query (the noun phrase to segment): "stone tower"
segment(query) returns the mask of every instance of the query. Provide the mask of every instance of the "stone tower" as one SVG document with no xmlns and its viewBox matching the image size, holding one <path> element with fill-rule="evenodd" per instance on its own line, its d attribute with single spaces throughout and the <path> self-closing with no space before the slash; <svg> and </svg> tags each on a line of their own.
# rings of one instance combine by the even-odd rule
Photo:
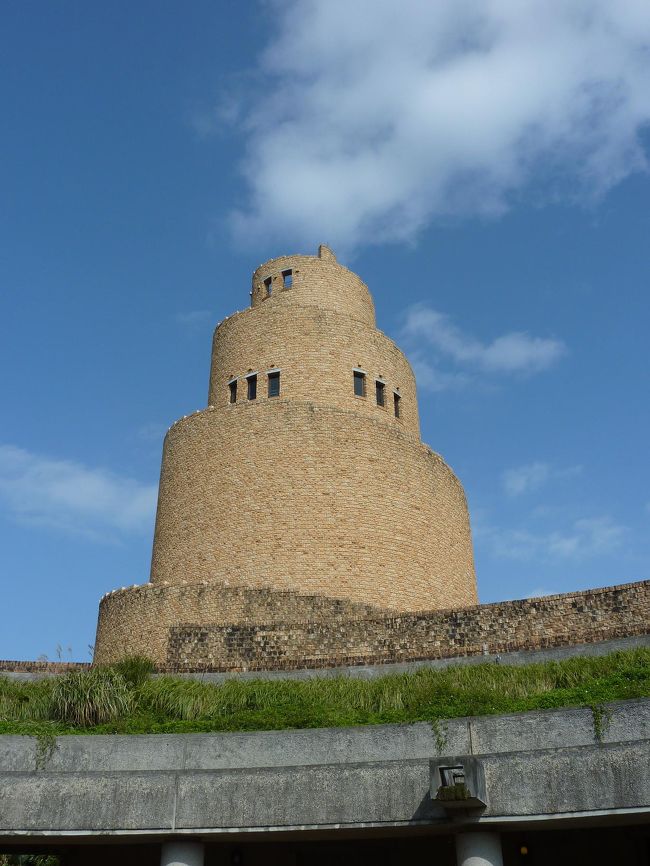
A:
<svg viewBox="0 0 650 866">
<path fill-rule="evenodd" d="M 253 275 L 250 307 L 222 321 L 214 331 L 208 408 L 179 420 L 170 428 L 164 444 L 150 584 L 114 592 L 102 600 L 96 652 L 97 660 L 110 661 L 127 642 L 129 651 L 151 652 L 149 632 L 178 623 L 227 622 L 245 614 L 246 621 L 266 622 L 270 611 L 248 600 L 242 615 L 242 591 L 282 592 L 287 608 L 289 594 L 341 600 L 383 612 L 465 607 L 477 602 L 468 514 L 463 488 L 443 459 L 420 441 L 415 378 L 399 347 L 375 327 L 374 306 L 367 286 L 321 245 L 317 255 L 275 258 L 259 267 Z M 161 660 L 166 637 L 159 635 L 156 656 Z"/>
</svg>

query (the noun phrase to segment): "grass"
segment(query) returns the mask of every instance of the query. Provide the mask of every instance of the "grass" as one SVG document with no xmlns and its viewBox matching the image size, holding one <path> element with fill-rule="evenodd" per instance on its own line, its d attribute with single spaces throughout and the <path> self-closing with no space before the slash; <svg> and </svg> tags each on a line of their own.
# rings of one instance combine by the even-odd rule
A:
<svg viewBox="0 0 650 866">
<path fill-rule="evenodd" d="M 417 722 L 473 715 L 487 715 L 546 708 L 582 705 L 597 707 L 609 701 L 650 696 L 650 649 L 644 648 L 597 657 L 586 657 L 517 667 L 501 664 L 453 665 L 444 669 L 422 668 L 411 674 L 395 674 L 369 680 L 344 677 L 301 680 L 229 680 L 220 685 L 171 677 L 150 677 L 151 665 L 144 660 L 130 660 L 112 668 L 75 672 L 50 680 L 26 683 L 0 677 L 0 733 L 29 734 L 43 737 L 61 734 L 238 731 Z"/>
<path fill-rule="evenodd" d="M 84 671 L 75 671 L 56 679 L 50 693 L 50 714 L 56 719 L 76 727 L 85 728 L 92 727 L 126 717 L 132 708 L 137 692 L 133 684 L 116 668 L 97 668 Z"/>
</svg>

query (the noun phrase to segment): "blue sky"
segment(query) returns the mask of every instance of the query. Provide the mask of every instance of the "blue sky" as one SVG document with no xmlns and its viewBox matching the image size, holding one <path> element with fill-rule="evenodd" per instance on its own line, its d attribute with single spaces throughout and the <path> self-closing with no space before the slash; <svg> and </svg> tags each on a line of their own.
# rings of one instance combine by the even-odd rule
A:
<svg viewBox="0 0 650 866">
<path fill-rule="evenodd" d="M 650 511 L 648 476 L 648 355 L 650 259 L 650 8 L 640 0 L 573 2 L 557 6 L 546 1 L 292 0 L 277 2 L 17 2 L 4 4 L 1 42 L 0 377 L 3 397 L 0 430 L 0 658 L 70 657 L 85 660 L 94 637 L 98 599 L 106 590 L 147 580 L 162 437 L 173 420 L 206 404 L 211 328 L 224 316 L 247 305 L 251 271 L 263 260 L 282 253 L 312 252 L 324 241 L 369 284 L 375 298 L 379 326 L 406 350 L 418 374 L 423 439 L 446 458 L 464 483 L 471 509 L 480 597 L 484 602 L 648 578 Z"/>
</svg>

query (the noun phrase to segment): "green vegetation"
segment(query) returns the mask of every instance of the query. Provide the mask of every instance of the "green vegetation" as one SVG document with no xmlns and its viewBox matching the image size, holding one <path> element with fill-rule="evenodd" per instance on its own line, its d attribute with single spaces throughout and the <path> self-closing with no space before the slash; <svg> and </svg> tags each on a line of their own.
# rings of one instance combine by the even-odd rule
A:
<svg viewBox="0 0 650 866">
<path fill-rule="evenodd" d="M 59 866 L 60 862 L 59 857 L 52 855 L 46 855 L 40 854 L 36 855 L 30 854 L 20 854 L 0 855 L 0 866 Z"/>
<path fill-rule="evenodd" d="M 440 739 L 445 736 L 439 720 L 469 715 L 483 715 L 576 705 L 592 706 L 596 735 L 601 735 L 608 721 L 602 707 L 608 701 L 650 696 L 650 649 L 643 648 L 602 657 L 586 657 L 518 667 L 501 664 L 453 665 L 444 669 L 421 668 L 416 673 L 391 675 L 369 680 L 344 677 L 301 680 L 229 680 L 220 685 L 171 677 L 151 677 L 152 663 L 142 658 L 128 659 L 114 667 L 75 672 L 49 680 L 22 682 L 0 677 L 0 733 L 33 734 L 46 744 L 57 734 L 108 733 L 144 733 L 259 730 L 429 721 Z"/>
<path fill-rule="evenodd" d="M 123 676 L 130 687 L 136 688 L 142 685 L 148 680 L 155 669 L 154 663 L 147 656 L 137 655 L 127 657 L 113 666 L 113 669 Z"/>
<path fill-rule="evenodd" d="M 127 716 L 133 706 L 135 695 L 135 689 L 117 669 L 107 668 L 96 668 L 91 670 L 74 671 L 55 680 L 51 693 L 50 711 L 53 718 L 75 727 L 88 728 L 103 724 Z"/>
</svg>

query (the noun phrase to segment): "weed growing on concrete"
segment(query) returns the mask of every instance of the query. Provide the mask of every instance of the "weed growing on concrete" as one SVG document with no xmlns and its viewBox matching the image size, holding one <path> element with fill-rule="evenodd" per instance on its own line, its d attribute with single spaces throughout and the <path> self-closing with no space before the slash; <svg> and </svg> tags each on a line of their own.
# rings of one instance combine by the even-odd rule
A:
<svg viewBox="0 0 650 866">
<path fill-rule="evenodd" d="M 44 770 L 51 759 L 56 748 L 56 734 L 50 729 L 40 729 L 36 736 L 35 770 Z"/>
<path fill-rule="evenodd" d="M 591 707 L 595 740 L 601 745 L 611 723 L 612 716 L 611 709 L 603 703 L 599 704 L 592 704 Z"/>
<path fill-rule="evenodd" d="M 435 718 L 431 722 L 431 726 L 436 746 L 437 753 L 442 756 L 446 750 L 448 739 L 448 729 L 443 719 Z"/>
<path fill-rule="evenodd" d="M 59 866 L 61 861 L 58 856 L 43 854 L 0 854 L 0 866 Z"/>
</svg>

